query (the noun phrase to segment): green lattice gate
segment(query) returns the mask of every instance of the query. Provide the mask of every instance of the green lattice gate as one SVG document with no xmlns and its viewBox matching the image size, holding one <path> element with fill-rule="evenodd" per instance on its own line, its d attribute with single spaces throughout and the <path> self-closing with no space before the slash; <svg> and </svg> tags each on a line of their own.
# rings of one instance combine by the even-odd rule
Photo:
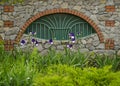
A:
<svg viewBox="0 0 120 86">
<path fill-rule="evenodd" d="M 41 17 L 32 23 L 27 29 L 25 33 L 28 34 L 30 33 L 28 32 L 35 32 L 37 33 L 37 37 L 41 39 L 49 39 L 53 38 L 51 39 L 62 40 L 67 40 L 69 39 L 68 34 L 72 32 L 73 33 L 77 35 L 79 33 L 81 33 L 81 37 L 84 37 L 89 35 L 95 33 L 95 31 L 92 26 L 91 26 L 84 20 L 83 19 L 76 16 L 69 14 L 62 13 L 58 14 L 52 14 Z"/>
</svg>

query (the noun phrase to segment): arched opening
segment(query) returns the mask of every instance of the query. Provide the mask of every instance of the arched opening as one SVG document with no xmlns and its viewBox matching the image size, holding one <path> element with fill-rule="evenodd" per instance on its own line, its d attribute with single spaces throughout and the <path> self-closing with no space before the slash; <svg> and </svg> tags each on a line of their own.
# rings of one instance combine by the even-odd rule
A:
<svg viewBox="0 0 120 86">
<path fill-rule="evenodd" d="M 50 16 L 55 14 L 59 15 L 60 14 L 69 14 L 71 17 L 71 15 L 78 18 L 75 18 L 79 20 L 77 21 L 76 19 L 76 22 L 80 22 L 81 19 L 83 23 L 84 21 L 84 23 L 87 22 L 88 26 L 90 26 L 92 32 L 88 31 L 86 29 L 86 32 L 84 32 L 84 34 L 82 35 L 86 36 L 84 35 L 85 33 L 86 35 L 90 35 L 86 33 L 89 32 L 87 33 L 91 32 L 90 33 L 90 34 L 95 32 L 96 32 L 99 38 L 100 42 L 104 42 L 104 38 L 102 33 L 98 26 L 93 22 L 94 21 L 90 19 L 90 18 L 83 14 L 79 12 L 73 10 L 65 9 L 54 9 L 50 10 L 47 10 L 39 13 L 34 16 L 27 21 L 23 26 L 19 32 L 15 40 L 17 44 L 19 42 L 22 36 L 28 28 L 30 28 L 32 24 L 33 23 L 40 20 L 42 21 L 42 19 L 46 16 Z M 66 29 L 69 28 L 67 29 L 72 30 L 67 32 L 67 33 L 70 32 L 75 31 L 75 29 L 68 29 L 71 28 L 69 27 L 65 27 Z M 74 28 L 76 27 L 79 27 L 80 24 L 78 24 L 78 26 L 75 24 L 75 27 L 73 23 Z M 58 40 L 63 38 L 61 37 L 65 37 L 66 36 L 59 37 L 59 34 L 57 40 L 58 38 Z M 59 27 L 58 27 L 57 28 L 56 33 L 54 34 L 58 34 L 59 31 L 57 31 Z M 78 30 L 82 30 L 80 31 L 85 30 L 85 28 L 85 27 L 82 29 L 76 29 Z M 50 26 L 52 29 L 55 29 L 56 24 L 54 27 Z M 72 19 L 70 16 L 68 20 Z M 45 37 L 47 38 L 48 37 L 46 36 L 42 38 L 46 38 Z M 71 21 L 69 22 L 71 22 L 75 21 L 73 20 Z M 59 26 L 60 25 L 62 24 L 59 24 L 57 25 Z M 63 27 L 60 29 L 64 29 Z M 46 31 L 42 30 L 45 32 L 48 32 Z M 68 37 L 64 38 L 64 39 L 68 39 L 66 38 Z M 55 22 L 56 17 L 54 20 Z M 71 23 L 68 24 L 72 25 Z M 49 21 L 51 21 L 50 18 Z M 55 24 L 54 22 L 53 26 Z M 36 24 L 35 27 L 37 27 Z M 47 26 L 48 25 L 44 26 L 47 27 Z M 74 32 L 76 33 L 78 31 Z M 61 18 L 64 19 L 66 18 Z M 44 23 L 45 25 L 45 20 Z M 36 31 L 39 32 L 41 31 Z M 48 36 L 50 35 L 49 33 Z M 55 37 L 57 36 L 52 36 Z M 60 22 L 62 22 L 61 20 Z M 39 28 L 38 30 L 40 30 Z"/>
<path fill-rule="evenodd" d="M 81 18 L 77 16 L 69 14 L 63 13 L 54 13 L 56 14 L 52 14 L 44 16 L 39 18 L 35 21 L 30 24 L 27 28 L 25 32 L 27 34 L 29 34 L 29 32 L 34 32 L 38 33 L 36 35 L 37 38 L 44 39 L 48 39 L 63 40 L 68 40 L 69 38 L 68 34 L 70 33 L 74 33 L 77 37 L 79 34 L 79 37 L 83 37 L 96 33 L 92 26 L 84 20 Z"/>
</svg>

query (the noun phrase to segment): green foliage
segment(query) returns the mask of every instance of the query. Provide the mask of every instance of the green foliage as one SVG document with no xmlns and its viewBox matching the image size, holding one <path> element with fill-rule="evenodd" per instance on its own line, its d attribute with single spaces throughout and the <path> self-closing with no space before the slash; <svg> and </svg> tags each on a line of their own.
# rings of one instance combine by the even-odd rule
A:
<svg viewBox="0 0 120 86">
<path fill-rule="evenodd" d="M 91 67 L 93 68 L 84 68 L 83 70 L 77 67 L 78 68 L 74 67 L 65 65 L 54 65 L 47 67 L 47 69 L 45 71 L 38 74 L 34 77 L 33 82 L 33 86 L 119 86 L 120 80 L 120 72 L 119 72 L 113 73 L 115 72 L 110 71 L 111 66 L 106 66 L 100 69 L 95 68 Z"/>
<path fill-rule="evenodd" d="M 41 71 L 45 69 L 47 67 L 54 64 L 60 64 L 73 65 L 74 67 L 78 67 L 82 68 L 86 66 L 86 62 L 88 58 L 87 59 L 86 55 L 79 52 L 75 53 L 68 50 L 70 49 L 64 51 L 61 53 L 57 53 L 55 50 L 51 49 L 50 49 L 47 55 L 43 56 L 42 56 L 38 54 L 35 55 L 35 57 L 37 57 L 35 61 L 37 66 L 36 66 L 39 71 Z"/>
<path fill-rule="evenodd" d="M 0 57 L 0 86 L 30 86 L 32 83 L 32 78 L 35 73 L 37 73 L 37 70 L 32 67 L 32 63 L 30 62 L 28 62 L 27 56 L 31 56 L 29 55 L 28 55 L 22 52 L 18 52 L 16 51 L 12 52 L 8 52 L 2 51 L 2 55 Z"/>
<path fill-rule="evenodd" d="M 1 45 L 0 52 L 0 86 L 32 86 L 33 84 L 36 86 L 118 86 L 118 85 L 120 82 L 120 72 L 111 72 L 114 71 L 119 71 L 120 59 L 119 57 L 115 55 L 112 57 L 107 56 L 105 55 L 101 56 L 94 53 L 86 54 L 85 52 L 85 54 L 78 52 L 71 52 L 69 49 L 65 48 L 64 52 L 58 53 L 54 50 L 50 48 L 47 55 L 41 56 L 35 47 L 31 53 L 31 51 L 27 51 L 17 50 L 10 52 L 12 51 L 6 51 L 2 50 L 4 49 L 3 45 Z M 110 67 L 106 65 L 111 65 Z"/>
<path fill-rule="evenodd" d="M 110 68 L 114 71 L 116 71 L 120 70 L 120 57 L 118 56 L 117 55 L 117 54 L 111 56 L 109 55 L 103 55 L 105 54 L 101 55 L 93 53 L 91 53 L 88 57 L 87 64 L 90 68 L 90 66 L 94 67 L 101 68 L 107 65 L 112 65 L 112 68 Z"/>
</svg>

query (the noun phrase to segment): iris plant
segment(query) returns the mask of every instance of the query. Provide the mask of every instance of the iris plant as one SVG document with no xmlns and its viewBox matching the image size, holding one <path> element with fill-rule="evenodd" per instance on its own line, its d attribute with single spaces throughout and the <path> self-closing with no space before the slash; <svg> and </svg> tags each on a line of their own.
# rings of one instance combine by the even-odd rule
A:
<svg viewBox="0 0 120 86">
<path fill-rule="evenodd" d="M 68 44 L 67 47 L 68 48 L 72 49 L 73 45 L 72 44 Z"/>
<path fill-rule="evenodd" d="M 73 44 L 74 42 L 75 44 L 75 37 L 74 33 L 69 33 L 69 36 Z"/>
<path fill-rule="evenodd" d="M 53 44 L 53 40 L 51 38 L 49 41 L 50 44 Z"/>
<path fill-rule="evenodd" d="M 35 45 L 38 46 L 38 41 L 36 39 Z"/>
<path fill-rule="evenodd" d="M 30 32 L 29 35 L 30 33 L 29 37 L 29 39 L 27 40 L 31 41 L 27 43 L 31 43 L 33 44 L 33 47 L 34 45 L 37 46 L 39 45 L 39 43 L 35 38 L 31 38 L 30 36 L 32 35 L 36 35 L 36 32 Z M 26 44 L 26 42 L 27 44 L 26 40 L 21 40 L 21 44 L 22 46 Z"/>
<path fill-rule="evenodd" d="M 39 42 L 33 38 L 31 41 L 33 45 L 34 44 L 36 46 L 38 46 Z"/>
<path fill-rule="evenodd" d="M 30 32 L 30 35 L 36 35 L 36 32 Z"/>
<path fill-rule="evenodd" d="M 24 46 L 26 42 L 25 40 L 21 40 L 21 45 Z"/>
<path fill-rule="evenodd" d="M 37 41 L 34 39 L 31 40 L 32 44 L 33 44 Z"/>
</svg>

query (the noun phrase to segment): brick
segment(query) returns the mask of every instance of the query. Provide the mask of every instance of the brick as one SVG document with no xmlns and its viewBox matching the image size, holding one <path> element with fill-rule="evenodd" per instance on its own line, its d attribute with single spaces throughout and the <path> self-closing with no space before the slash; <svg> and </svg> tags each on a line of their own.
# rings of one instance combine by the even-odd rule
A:
<svg viewBox="0 0 120 86">
<path fill-rule="evenodd" d="M 115 20 L 106 20 L 105 22 L 105 26 L 110 27 L 114 27 L 115 25 Z"/>
<path fill-rule="evenodd" d="M 4 49 L 6 51 L 10 51 L 14 50 L 14 45 L 15 41 L 13 40 L 5 40 Z"/>
<path fill-rule="evenodd" d="M 107 50 L 114 49 L 114 40 L 112 39 L 106 39 L 105 44 L 105 49 Z"/>
<path fill-rule="evenodd" d="M 109 5 L 111 6 L 105 6 L 105 7 L 106 10 L 104 11 L 109 12 L 115 12 L 115 6 L 113 5 L 114 6 Z"/>
<path fill-rule="evenodd" d="M 9 51 L 9 45 L 4 45 L 4 49 L 5 51 Z"/>
<path fill-rule="evenodd" d="M 4 8 L 4 12 L 14 12 L 14 6 L 9 5 L 5 5 Z"/>
<path fill-rule="evenodd" d="M 12 21 L 11 21 L 7 20 L 9 21 L 4 21 L 4 27 L 13 27 L 14 26 L 14 22 Z"/>
<path fill-rule="evenodd" d="M 12 44 L 10 45 L 9 46 L 9 50 L 12 51 L 14 50 L 14 45 Z"/>
</svg>

